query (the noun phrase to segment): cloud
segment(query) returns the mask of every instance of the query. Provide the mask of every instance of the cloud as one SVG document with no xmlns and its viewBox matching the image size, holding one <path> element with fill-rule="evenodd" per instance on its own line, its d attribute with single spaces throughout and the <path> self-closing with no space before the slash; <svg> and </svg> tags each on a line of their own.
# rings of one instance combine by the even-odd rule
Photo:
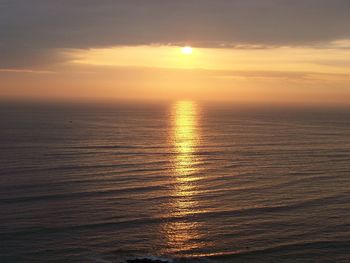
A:
<svg viewBox="0 0 350 263">
<path fill-rule="evenodd" d="M 12 73 L 16 74 L 18 73 L 23 74 L 21 73 L 36 74 L 51 74 L 55 72 L 40 70 L 24 69 L 10 69 L 0 68 L 0 74 L 3 73 Z"/>
<path fill-rule="evenodd" d="M 42 65 L 64 61 L 68 59 L 56 51 L 63 49 L 80 49 L 124 45 L 167 44 L 179 44 L 190 43 L 195 46 L 208 47 L 229 47 L 238 48 L 251 47 L 262 48 L 266 46 L 292 45 L 317 45 L 342 39 L 350 39 L 349 23 L 350 0 L 306 0 L 302 1 L 290 0 L 188 0 L 184 1 L 162 0 L 61 0 L 57 1 L 39 0 L 0 0 L 0 67 Z"/>
</svg>

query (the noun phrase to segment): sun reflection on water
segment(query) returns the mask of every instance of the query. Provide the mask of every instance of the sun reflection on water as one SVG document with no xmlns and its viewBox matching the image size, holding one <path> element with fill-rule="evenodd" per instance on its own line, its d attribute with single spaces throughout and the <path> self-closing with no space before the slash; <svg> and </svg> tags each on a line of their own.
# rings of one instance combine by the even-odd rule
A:
<svg viewBox="0 0 350 263">
<path fill-rule="evenodd" d="M 198 107 L 194 102 L 188 101 L 181 101 L 174 104 L 171 113 L 171 119 L 170 140 L 171 146 L 174 150 L 173 167 L 174 191 L 172 195 L 174 196 L 173 201 L 169 205 L 169 218 L 175 218 L 175 220 L 171 220 L 165 224 L 163 230 L 165 234 L 167 242 L 167 253 L 187 253 L 192 250 L 199 249 L 203 244 L 199 241 L 201 237 L 199 229 L 200 223 L 192 219 L 191 215 L 201 212 L 196 195 L 198 194 L 197 184 L 200 177 L 200 159 L 197 152 L 200 143 L 199 124 L 199 111 Z"/>
<path fill-rule="evenodd" d="M 176 159 L 174 165 L 176 174 L 179 180 L 184 181 L 189 180 L 192 178 L 187 176 L 194 174 L 197 170 L 195 154 L 196 148 L 199 142 L 199 137 L 197 123 L 198 119 L 197 112 L 197 106 L 193 102 L 187 101 L 182 101 L 177 103 L 176 103 L 173 109 L 173 120 L 174 124 L 173 131 L 173 146 L 175 147 L 176 155 Z"/>
</svg>

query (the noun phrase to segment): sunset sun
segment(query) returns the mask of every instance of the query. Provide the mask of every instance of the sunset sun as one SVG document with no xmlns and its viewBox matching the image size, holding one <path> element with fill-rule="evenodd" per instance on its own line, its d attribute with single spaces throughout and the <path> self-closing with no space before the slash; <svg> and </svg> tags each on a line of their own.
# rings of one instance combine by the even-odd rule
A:
<svg viewBox="0 0 350 263">
<path fill-rule="evenodd" d="M 192 47 L 188 46 L 183 47 L 181 48 L 181 52 L 186 55 L 188 55 L 192 54 L 193 50 Z"/>
</svg>

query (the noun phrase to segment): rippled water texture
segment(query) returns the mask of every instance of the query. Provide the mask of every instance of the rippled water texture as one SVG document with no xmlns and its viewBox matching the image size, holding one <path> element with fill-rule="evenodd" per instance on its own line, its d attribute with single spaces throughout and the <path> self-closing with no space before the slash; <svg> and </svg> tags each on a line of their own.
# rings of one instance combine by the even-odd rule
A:
<svg viewBox="0 0 350 263">
<path fill-rule="evenodd" d="M 350 111 L 343 109 L 258 108 L 254 109 L 205 105 L 189 101 L 181 101 L 168 105 L 109 106 L 35 105 L 1 105 L 0 156 L 0 262 L 120 262 L 137 257 L 158 257 L 187 262 L 330 262 L 350 262 Z"/>
</svg>

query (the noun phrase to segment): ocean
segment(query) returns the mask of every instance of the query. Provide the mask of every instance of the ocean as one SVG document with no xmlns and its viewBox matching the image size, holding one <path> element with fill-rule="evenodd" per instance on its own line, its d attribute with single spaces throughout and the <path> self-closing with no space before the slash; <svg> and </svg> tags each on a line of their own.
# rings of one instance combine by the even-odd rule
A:
<svg viewBox="0 0 350 263">
<path fill-rule="evenodd" d="M 206 104 L 189 101 L 179 101 L 167 104 L 117 104 L 113 105 L 2 103 L 0 107 L 0 262 L 43 262 L 47 263 L 76 262 L 123 262 L 137 258 L 163 259 L 172 262 L 350 262 L 350 109 L 311 107 L 250 107 Z"/>
</svg>

